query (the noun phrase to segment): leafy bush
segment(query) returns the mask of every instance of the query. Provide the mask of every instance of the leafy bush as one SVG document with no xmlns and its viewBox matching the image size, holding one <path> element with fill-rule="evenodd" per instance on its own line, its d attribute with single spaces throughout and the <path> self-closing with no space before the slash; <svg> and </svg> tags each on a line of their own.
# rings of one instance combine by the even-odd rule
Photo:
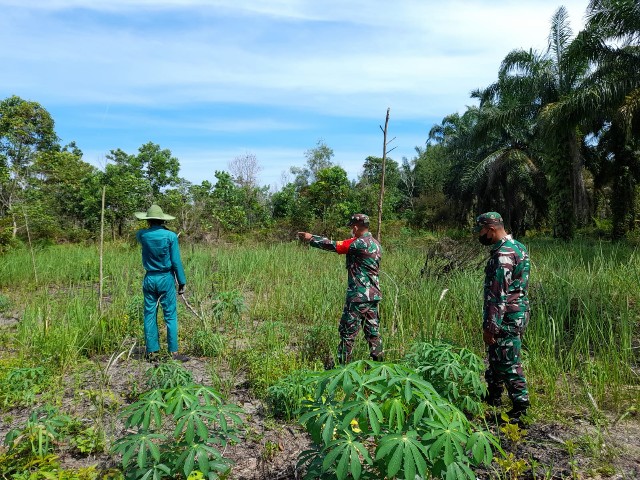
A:
<svg viewBox="0 0 640 480">
<path fill-rule="evenodd" d="M 218 334 L 203 330 L 197 330 L 191 337 L 189 348 L 191 353 L 198 356 L 215 357 L 221 354 L 225 350 L 226 343 L 223 337 Z"/>
<path fill-rule="evenodd" d="M 310 327 L 304 336 L 301 343 L 301 353 L 303 358 L 312 361 L 317 360 L 324 361 L 331 358 L 336 349 L 337 344 L 336 335 L 336 329 L 334 325 L 323 322 L 319 322 Z"/>
<path fill-rule="evenodd" d="M 296 412 L 300 409 L 303 400 L 313 400 L 314 386 L 304 382 L 312 372 L 304 369 L 295 371 L 280 380 L 274 385 L 270 386 L 267 390 L 266 402 L 274 416 L 289 421 L 294 420 Z"/>
<path fill-rule="evenodd" d="M 49 379 L 49 373 L 42 367 L 23 367 L 21 368 L 12 368 L 7 371 L 6 375 L 0 378 L 0 407 L 3 409 L 21 406 L 28 406 L 34 403 L 37 395 L 44 389 Z"/>
<path fill-rule="evenodd" d="M 16 453 L 20 455 L 28 455 L 42 458 L 53 452 L 54 446 L 56 442 L 61 442 L 68 434 L 73 424 L 72 418 L 59 412 L 57 408 L 46 406 L 32 412 L 23 429 L 14 429 L 8 432 L 5 438 L 4 442 L 8 449 L 8 453 Z"/>
<path fill-rule="evenodd" d="M 186 386 L 193 383 L 193 378 L 191 372 L 183 368 L 179 362 L 173 360 L 169 360 L 163 362 L 156 366 L 148 369 L 145 373 L 147 389 L 167 389 L 179 386 Z"/>
<path fill-rule="evenodd" d="M 239 407 L 223 403 L 220 394 L 211 387 L 185 382 L 191 377 L 177 364 L 167 364 L 167 368 L 151 368 L 155 373 L 147 375 L 155 385 L 163 385 L 141 395 L 138 401 L 128 406 L 121 414 L 125 419 L 125 427 L 137 430 L 120 438 L 112 446 L 112 451 L 122 455 L 122 464 L 127 478 L 145 479 L 188 477 L 194 472 L 199 471 L 211 480 L 229 471 L 232 462 L 224 457 L 217 446 L 225 447 L 229 442 L 238 442 L 237 428 L 243 423 L 238 415 L 241 411 Z M 177 376 L 171 382 L 170 376 Z"/>
<path fill-rule="evenodd" d="M 485 368 L 483 360 L 471 351 L 465 348 L 458 348 L 443 342 L 436 343 L 416 343 L 406 357 L 407 364 L 421 374 L 424 379 L 431 383 L 438 392 L 461 410 L 477 415 L 482 412 L 481 398 L 486 394 L 486 385 L 482 378 Z"/>
<path fill-rule="evenodd" d="M 306 427 L 314 443 L 313 448 L 301 453 L 298 466 L 307 468 L 306 478 L 336 478 L 340 480 L 347 478 L 404 478 L 413 480 L 418 475 L 423 478 L 431 476 L 452 479 L 475 479 L 471 467 L 491 464 L 494 448 L 500 449 L 496 438 L 488 432 L 475 428 L 458 408 L 439 395 L 433 386 L 422 378 L 419 373 L 404 365 L 357 361 L 343 367 L 311 376 L 306 383 L 315 386 L 314 400 L 302 402 L 300 421 Z"/>
<path fill-rule="evenodd" d="M 266 352 L 256 349 L 249 349 L 239 353 L 247 369 L 247 378 L 254 394 L 259 397 L 264 397 L 269 387 L 273 385 L 283 377 L 293 372 L 302 367 L 302 363 L 297 352 L 282 349 L 271 352 Z"/>
</svg>

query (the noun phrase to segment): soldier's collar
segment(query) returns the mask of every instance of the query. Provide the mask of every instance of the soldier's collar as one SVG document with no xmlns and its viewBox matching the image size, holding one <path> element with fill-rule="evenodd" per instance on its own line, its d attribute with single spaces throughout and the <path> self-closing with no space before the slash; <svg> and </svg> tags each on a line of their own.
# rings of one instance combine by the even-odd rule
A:
<svg viewBox="0 0 640 480">
<path fill-rule="evenodd" d="M 497 242 L 496 243 L 492 245 L 491 250 L 492 252 L 500 248 L 506 241 L 511 240 L 511 235 L 507 234 Z"/>
</svg>

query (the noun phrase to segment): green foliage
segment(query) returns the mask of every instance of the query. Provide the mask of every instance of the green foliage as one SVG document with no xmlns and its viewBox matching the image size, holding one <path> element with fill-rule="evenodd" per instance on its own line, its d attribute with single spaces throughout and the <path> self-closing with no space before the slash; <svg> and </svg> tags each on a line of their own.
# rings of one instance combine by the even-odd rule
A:
<svg viewBox="0 0 640 480">
<path fill-rule="evenodd" d="M 424 379 L 431 383 L 438 392 L 450 402 L 462 410 L 473 415 L 479 415 L 482 411 L 481 401 L 486 392 L 486 385 L 482 378 L 485 368 L 483 360 L 471 351 L 465 348 L 461 348 L 442 342 L 437 343 L 418 343 L 413 345 L 410 352 L 406 357 L 408 364 L 422 375 Z"/>
<path fill-rule="evenodd" d="M 238 415 L 241 411 L 239 407 L 223 403 L 220 394 L 211 387 L 178 381 L 172 384 L 160 378 L 157 383 L 165 386 L 144 392 L 138 401 L 128 406 L 121 414 L 127 428 L 136 430 L 116 440 L 111 451 L 122 455 L 122 464 L 128 478 L 175 478 L 179 476 L 188 477 L 197 470 L 210 479 L 218 478 L 229 471 L 232 462 L 224 457 L 217 446 L 224 448 L 230 442 L 238 442 L 237 429 L 243 423 Z M 177 367 L 172 374 L 179 374 Z M 182 381 L 188 376 L 181 374 Z"/>
<path fill-rule="evenodd" d="M 335 326 L 327 324 L 321 321 L 312 325 L 305 333 L 302 339 L 301 352 L 303 358 L 310 361 L 321 359 L 331 358 L 336 348 Z"/>
<path fill-rule="evenodd" d="M 489 433 L 475 428 L 457 408 L 439 395 L 437 391 L 414 370 L 399 364 L 383 364 L 367 361 L 359 361 L 337 369 L 312 375 L 306 383 L 315 387 L 314 400 L 302 402 L 300 421 L 306 427 L 314 443 L 314 448 L 301 454 L 298 465 L 307 467 L 307 478 L 314 478 L 319 473 L 342 479 L 352 476 L 355 480 L 364 474 L 379 478 L 384 476 L 414 479 L 416 475 L 452 478 L 454 474 L 462 478 L 475 478 L 470 466 L 490 465 L 494 448 L 500 450 L 496 439 Z"/>
<path fill-rule="evenodd" d="M 56 451 L 68 444 L 79 454 L 84 455 L 102 451 L 105 446 L 104 435 L 102 431 L 92 426 L 88 427 L 82 425 L 78 420 L 59 412 L 57 408 L 46 406 L 33 411 L 23 427 L 9 431 L 4 439 L 5 451 L 0 451 L 0 477 L 5 478 L 31 480 L 35 479 L 78 480 L 96 480 L 100 478 L 122 478 L 117 472 L 109 471 L 100 472 L 94 466 L 75 470 L 61 470 Z"/>
<path fill-rule="evenodd" d="M 39 457 L 44 457 L 52 452 L 56 443 L 62 441 L 65 437 L 73 423 L 71 417 L 59 413 L 57 409 L 52 407 L 47 406 L 36 410 L 32 412 L 24 428 L 11 430 L 6 436 L 4 442 L 8 449 L 8 453 L 14 452 Z"/>
<path fill-rule="evenodd" d="M 312 372 L 304 369 L 294 371 L 271 386 L 267 388 L 266 400 L 269 407 L 274 416 L 290 421 L 294 419 L 297 412 L 301 406 L 303 400 L 313 400 L 314 386 L 304 382 Z"/>
<path fill-rule="evenodd" d="M 247 309 L 243 295 L 237 290 L 231 290 L 218 293 L 214 299 L 214 303 L 212 310 L 213 315 L 218 318 L 233 318 L 238 319 Z"/>
<path fill-rule="evenodd" d="M 196 330 L 191 336 L 189 342 L 189 351 L 195 355 L 210 357 L 215 357 L 221 354 L 226 349 L 226 341 L 222 335 L 205 330 Z"/>
<path fill-rule="evenodd" d="M 72 436 L 70 444 L 76 450 L 82 454 L 87 455 L 93 453 L 105 451 L 105 439 L 103 431 L 93 426 L 91 426 L 80 430 Z"/>
<path fill-rule="evenodd" d="M 191 384 L 193 380 L 191 372 L 183 368 L 179 362 L 171 360 L 162 362 L 155 367 L 149 369 L 145 372 L 146 382 L 146 386 L 151 389 L 162 389 L 173 388 L 179 386 L 183 386 Z"/>
<path fill-rule="evenodd" d="M 38 394 L 44 390 L 50 379 L 50 373 L 41 366 L 39 367 L 32 367 L 12 368 L 0 377 L 0 408 L 5 409 L 20 406 L 28 406 L 34 403 Z"/>
<path fill-rule="evenodd" d="M 0 294 L 0 313 L 4 313 L 4 312 L 8 311 L 11 306 L 11 302 L 8 297 L 2 294 Z"/>
</svg>

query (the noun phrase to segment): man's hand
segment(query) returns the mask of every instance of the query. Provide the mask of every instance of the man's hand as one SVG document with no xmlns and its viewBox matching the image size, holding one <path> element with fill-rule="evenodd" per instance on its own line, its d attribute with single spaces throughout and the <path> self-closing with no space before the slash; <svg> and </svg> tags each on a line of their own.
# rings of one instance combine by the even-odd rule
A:
<svg viewBox="0 0 640 480">
<path fill-rule="evenodd" d="M 178 286 L 178 295 L 183 295 L 185 291 L 185 285 L 183 284 Z"/>
<path fill-rule="evenodd" d="M 494 335 L 486 330 L 483 330 L 483 339 L 485 344 L 490 346 L 496 343 L 496 339 L 495 339 Z"/>
<path fill-rule="evenodd" d="M 297 237 L 302 241 L 308 242 L 311 241 L 313 235 L 307 232 L 297 232 Z"/>
</svg>

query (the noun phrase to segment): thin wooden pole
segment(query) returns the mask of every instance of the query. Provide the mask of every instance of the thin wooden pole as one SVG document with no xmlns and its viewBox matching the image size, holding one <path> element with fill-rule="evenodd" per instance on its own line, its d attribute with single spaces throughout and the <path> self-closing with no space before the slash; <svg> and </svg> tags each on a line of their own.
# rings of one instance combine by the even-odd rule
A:
<svg viewBox="0 0 640 480">
<path fill-rule="evenodd" d="M 28 221 L 28 218 L 23 204 L 22 209 L 24 218 L 28 241 L 30 249 L 31 256 L 35 282 L 36 286 L 38 286 L 38 278 L 35 259 L 34 251 L 31 239 Z"/>
<path fill-rule="evenodd" d="M 377 232 L 376 236 L 379 243 L 380 242 L 381 236 L 382 213 L 385 184 L 386 152 L 387 154 L 387 135 L 388 125 L 390 113 L 390 107 L 388 107 L 386 113 L 385 126 L 383 132 L 383 145 L 382 168 L 380 183 L 380 190 L 378 206 L 378 217 Z"/>
<path fill-rule="evenodd" d="M 99 273 L 99 309 L 101 314 L 103 311 L 103 259 L 104 237 L 104 222 L 105 200 L 106 186 L 103 186 L 102 192 L 101 215 L 101 222 L 100 245 L 100 250 Z"/>
</svg>

